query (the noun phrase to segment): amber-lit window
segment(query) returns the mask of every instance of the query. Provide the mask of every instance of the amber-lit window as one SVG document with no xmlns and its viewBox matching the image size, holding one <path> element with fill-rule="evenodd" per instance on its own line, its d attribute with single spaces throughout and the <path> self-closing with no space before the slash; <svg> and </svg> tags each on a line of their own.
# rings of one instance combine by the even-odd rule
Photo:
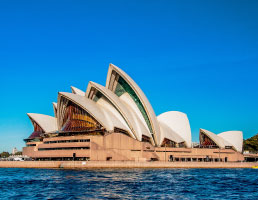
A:
<svg viewBox="0 0 258 200">
<path fill-rule="evenodd" d="M 30 138 L 25 139 L 26 142 L 38 139 L 40 139 L 45 132 L 33 119 L 31 119 L 34 129 L 33 133 L 28 137 Z"/>
<path fill-rule="evenodd" d="M 202 132 L 201 131 L 200 138 L 200 147 L 205 148 L 218 148 L 218 145 L 204 133 Z"/>
<path fill-rule="evenodd" d="M 61 131 L 67 131 L 71 132 L 76 131 L 74 132 L 87 131 L 96 130 L 101 129 L 101 125 L 88 113 L 77 105 L 69 101 L 69 102 L 65 108 L 64 113 L 64 117 L 62 121 Z"/>
<path fill-rule="evenodd" d="M 164 138 L 163 143 L 162 141 L 161 147 L 176 147 L 176 143 L 175 142 L 170 140 L 166 138 Z"/>
</svg>

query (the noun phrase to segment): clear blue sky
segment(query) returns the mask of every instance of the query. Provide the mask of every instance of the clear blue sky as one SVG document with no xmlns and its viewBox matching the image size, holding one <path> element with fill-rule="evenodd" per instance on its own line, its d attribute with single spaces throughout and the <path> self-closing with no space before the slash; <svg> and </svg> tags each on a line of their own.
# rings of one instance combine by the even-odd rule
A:
<svg viewBox="0 0 258 200">
<path fill-rule="evenodd" d="M 0 5 L 0 87 L 1 91 L 0 132 L 0 151 L 6 150 L 10 151 L 14 146 L 21 150 L 24 145 L 23 139 L 28 137 L 34 129 L 25 113 L 30 112 L 53 115 L 51 102 L 56 101 L 58 91 L 70 91 L 70 85 L 75 86 L 85 91 L 89 81 L 94 81 L 104 85 L 109 63 L 117 65 L 130 75 L 143 90 L 151 103 L 157 115 L 167 111 L 175 110 L 187 113 L 191 125 L 193 141 L 198 141 L 199 128 L 204 128 L 217 133 L 230 130 L 242 130 L 245 138 L 255 135 L 258 131 L 258 1 L 246 0 L 239 1 L 235 0 L 173 1 L 134 0 L 104 1 L 46 1 L 23 1 L 1 0 Z"/>
</svg>

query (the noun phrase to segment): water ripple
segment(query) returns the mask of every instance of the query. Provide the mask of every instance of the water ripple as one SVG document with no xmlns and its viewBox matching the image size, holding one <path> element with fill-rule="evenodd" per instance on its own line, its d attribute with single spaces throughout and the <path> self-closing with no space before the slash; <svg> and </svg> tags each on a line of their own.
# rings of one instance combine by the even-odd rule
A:
<svg viewBox="0 0 258 200">
<path fill-rule="evenodd" d="M 22 199 L 63 199 L 76 199 L 80 200 L 87 199 L 180 199 L 184 200 L 193 199 L 258 199 L 258 170 L 252 169 L 114 169 L 80 170 L 66 170 L 44 169 L 8 169 L 0 168 L 0 199 L 9 199 L 13 200 Z"/>
</svg>

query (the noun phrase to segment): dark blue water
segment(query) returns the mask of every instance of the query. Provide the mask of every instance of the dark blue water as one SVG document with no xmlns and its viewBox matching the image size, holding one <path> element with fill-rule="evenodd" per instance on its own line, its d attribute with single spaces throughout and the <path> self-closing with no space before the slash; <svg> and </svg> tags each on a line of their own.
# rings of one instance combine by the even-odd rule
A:
<svg viewBox="0 0 258 200">
<path fill-rule="evenodd" d="M 258 170 L 254 169 L 111 169 L 89 170 L 66 170 L 44 169 L 8 169 L 0 168 L 0 199 L 94 199 L 249 199 L 258 199 Z"/>
</svg>

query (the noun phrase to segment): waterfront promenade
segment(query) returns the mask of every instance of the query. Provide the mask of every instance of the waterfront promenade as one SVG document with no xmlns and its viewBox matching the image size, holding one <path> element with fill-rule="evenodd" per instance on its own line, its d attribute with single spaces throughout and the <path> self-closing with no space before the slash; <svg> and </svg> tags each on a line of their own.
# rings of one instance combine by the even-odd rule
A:
<svg viewBox="0 0 258 200">
<path fill-rule="evenodd" d="M 147 162 L 115 161 L 0 161 L 0 168 L 250 168 L 258 165 L 258 163 L 252 162 Z"/>
</svg>

